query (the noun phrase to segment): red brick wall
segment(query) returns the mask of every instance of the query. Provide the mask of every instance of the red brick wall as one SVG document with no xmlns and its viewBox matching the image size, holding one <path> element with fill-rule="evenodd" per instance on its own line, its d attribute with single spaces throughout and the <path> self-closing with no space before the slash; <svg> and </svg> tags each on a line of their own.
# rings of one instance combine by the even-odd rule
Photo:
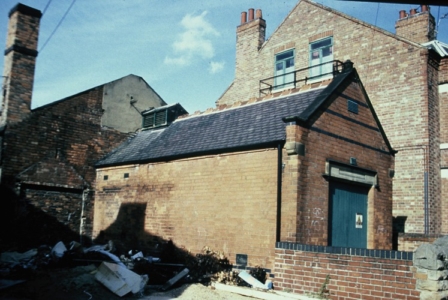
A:
<svg viewBox="0 0 448 300">
<path fill-rule="evenodd" d="M 28 186 L 23 189 L 24 195 L 32 206 L 41 208 L 41 210 L 49 215 L 53 216 L 62 224 L 68 227 L 74 232 L 79 232 L 82 202 L 82 191 L 78 190 L 68 191 L 63 192 L 59 191 L 43 190 L 36 186 Z"/>
<path fill-rule="evenodd" d="M 324 177 L 326 160 L 330 159 L 348 164 L 351 157 L 356 157 L 358 167 L 378 171 L 379 186 L 371 188 L 368 198 L 368 248 L 383 249 L 391 249 L 392 231 L 392 180 L 389 176 L 388 171 L 393 168 L 393 157 L 387 153 L 387 148 L 358 85 L 353 83 L 347 87 L 336 92 L 339 96 L 330 106 L 325 108 L 317 118 L 311 121 L 311 129 L 305 129 L 292 125 L 287 126 L 287 134 L 288 140 L 294 137 L 306 146 L 306 152 L 304 156 L 285 156 L 285 165 L 282 190 L 282 241 L 294 241 L 306 244 L 319 245 L 328 245 L 329 187 L 329 181 Z M 347 111 L 347 99 L 356 100 L 360 102 L 358 115 Z M 296 228 L 291 228 L 292 224 L 296 224 Z"/>
<path fill-rule="evenodd" d="M 334 251 L 331 247 L 322 247 L 318 250 L 304 245 L 284 243 L 277 243 L 274 274 L 274 285 L 275 289 L 290 291 L 294 293 L 320 296 L 329 295 L 329 299 L 420 299 L 420 292 L 416 290 L 416 281 L 412 268 L 412 253 L 404 252 L 342 248 L 337 250 L 341 253 L 345 251 L 353 251 L 353 254 L 342 254 L 328 253 Z M 327 293 L 321 294 L 323 286 Z M 328 285 L 324 282 L 329 275 Z M 296 247 L 302 250 L 292 250 Z"/>
<path fill-rule="evenodd" d="M 234 262 L 235 254 L 248 254 L 249 266 L 259 265 L 266 268 L 272 268 L 276 236 L 277 184 L 277 149 L 271 149 L 205 156 L 159 163 L 101 168 L 97 170 L 97 177 L 94 224 L 94 235 L 128 242 L 132 244 L 139 240 L 139 247 L 148 247 L 156 238 L 172 239 L 176 245 L 197 254 L 205 245 L 223 252 Z M 343 87 L 335 93 L 339 96 L 329 107 L 325 107 L 311 123 L 312 129 L 295 126 L 287 126 L 288 141 L 298 139 L 306 145 L 306 156 L 294 155 L 287 156 L 285 148 L 282 155 L 285 165 L 282 178 L 281 240 L 296 241 L 318 245 L 328 245 L 328 181 L 323 177 L 326 159 L 348 162 L 351 156 L 357 158 L 359 167 L 378 171 L 379 188 L 373 188 L 369 195 L 368 248 L 390 249 L 392 233 L 391 180 L 388 176 L 388 170 L 393 167 L 393 158 L 387 151 L 387 147 L 379 131 L 358 84 L 353 83 Z M 355 115 L 347 112 L 347 98 L 359 101 L 359 113 Z M 139 217 L 130 218 L 133 212 L 138 212 Z M 134 220 L 135 224 L 130 224 L 128 220 Z"/>
<path fill-rule="evenodd" d="M 326 9 L 319 4 L 302 0 L 291 12 L 257 52 L 246 55 L 237 53 L 237 71 L 240 76 L 236 76 L 232 84 L 217 102 L 219 106 L 258 97 L 259 81 L 273 76 L 275 53 L 280 49 L 295 48 L 295 69 L 301 69 L 309 66 L 309 40 L 317 37 L 332 36 L 334 43 L 334 59 L 344 61 L 350 58 L 357 70 L 389 139 L 395 149 L 399 151 L 396 156 L 395 172 L 393 192 L 394 196 L 393 216 L 406 216 L 405 232 L 424 233 L 425 172 L 429 172 L 429 187 L 431 206 L 431 230 L 439 233 L 441 221 L 437 208 L 445 207 L 439 194 L 440 186 L 440 175 L 436 171 L 438 167 L 438 157 L 436 144 L 439 139 L 436 126 L 429 129 L 428 125 L 437 126 L 429 119 L 437 116 L 439 111 L 429 113 L 428 109 L 437 108 L 437 95 L 428 95 L 428 51 L 395 35 L 330 9 Z M 426 12 L 415 16 L 412 20 L 422 20 L 429 16 Z M 239 36 L 236 49 L 240 49 L 240 40 Z M 431 167 L 427 163 L 435 163 Z"/>
<path fill-rule="evenodd" d="M 37 54 L 37 47 L 39 27 L 41 12 L 37 10 L 28 8 L 23 5 L 19 4 L 10 16 L 8 26 L 8 33 L 6 42 L 3 84 L 5 94 L 2 95 L 2 105 L 0 123 L 6 122 L 6 115 L 8 118 L 7 122 L 10 124 L 23 120 L 31 110 L 31 96 L 34 80 L 35 63 Z"/>
<path fill-rule="evenodd" d="M 105 238 L 120 239 L 124 242 L 132 243 L 138 239 L 141 249 L 158 238 L 171 239 L 178 246 L 197 253 L 205 246 L 225 253 L 234 264 L 236 254 L 248 254 L 248 266 L 259 265 L 271 269 L 273 265 L 276 225 L 277 185 L 277 148 L 269 149 L 208 156 L 179 160 L 163 163 L 154 163 L 122 167 L 103 168 L 98 170 L 95 200 L 94 235 L 97 236 L 103 230 Z M 129 223 L 132 218 L 125 218 L 131 214 L 137 214 L 133 225 Z M 129 178 L 124 178 L 125 173 L 129 173 Z M 108 176 L 106 181 L 103 176 Z"/>
<path fill-rule="evenodd" d="M 93 189 L 95 184 L 95 170 L 93 166 L 96 161 L 126 139 L 128 135 L 109 129 L 101 127 L 102 107 L 101 109 L 102 88 L 98 88 L 79 94 L 68 99 L 33 110 L 24 121 L 8 126 L 4 137 L 2 182 L 12 187 L 15 186 L 16 178 L 18 174 L 34 164 L 50 158 L 56 157 L 70 166 L 89 184 L 86 188 Z M 61 211 L 48 212 L 58 218 L 65 219 L 72 213 L 69 227 L 79 229 L 80 203 L 70 205 Z M 86 209 L 86 234 L 90 236 L 93 216 L 93 202 Z M 43 197 L 36 204 L 42 205 L 43 211 L 48 209 L 47 201 L 50 197 L 46 201 Z M 41 184 L 44 186 L 48 183 L 51 187 L 53 179 L 49 177 L 50 181 L 42 180 Z M 61 191 L 61 197 L 71 198 L 70 194 Z"/>
<path fill-rule="evenodd" d="M 94 182 L 95 176 L 94 163 L 117 145 L 127 138 L 127 134 L 120 133 L 114 130 L 102 128 L 100 123 L 102 112 L 101 102 L 102 96 L 102 88 L 96 88 L 56 103 L 41 107 L 33 111 L 24 122 L 9 126 L 5 133 L 4 144 L 4 158 L 3 179 L 7 182 L 14 182 L 14 176 L 33 164 L 51 156 L 55 157 L 57 149 L 62 160 L 75 167 L 76 172 L 88 182 Z"/>
</svg>

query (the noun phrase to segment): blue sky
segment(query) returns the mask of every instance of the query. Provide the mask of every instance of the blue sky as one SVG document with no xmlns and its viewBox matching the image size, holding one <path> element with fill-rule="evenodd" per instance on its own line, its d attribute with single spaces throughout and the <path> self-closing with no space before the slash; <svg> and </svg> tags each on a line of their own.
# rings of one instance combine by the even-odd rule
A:
<svg viewBox="0 0 448 300">
<path fill-rule="evenodd" d="M 190 113 L 216 106 L 215 102 L 233 80 L 235 67 L 235 52 L 236 28 L 240 22 L 241 13 L 251 8 L 262 9 L 263 18 L 267 21 L 267 39 L 299 1 L 295 0 L 222 0 L 218 1 L 178 0 L 105 0 L 101 1 L 81 0 L 76 1 L 55 33 L 48 39 L 74 0 L 52 0 L 44 13 L 41 22 L 33 101 L 33 108 L 52 102 L 130 74 L 141 76 L 168 104 L 181 103 Z M 320 3 L 395 33 L 394 25 L 400 10 L 418 9 L 418 5 L 356 2 L 329 0 L 315 0 Z M 9 11 L 18 1 L 0 0 L 0 43 L 5 47 Z M 448 17 L 439 21 L 438 39 L 448 44 Z M 24 4 L 43 11 L 50 0 L 20 0 Z M 436 20 L 448 13 L 448 6 L 431 6 L 431 12 Z M 1 56 L 1 65 L 3 71 L 3 56 Z"/>
</svg>

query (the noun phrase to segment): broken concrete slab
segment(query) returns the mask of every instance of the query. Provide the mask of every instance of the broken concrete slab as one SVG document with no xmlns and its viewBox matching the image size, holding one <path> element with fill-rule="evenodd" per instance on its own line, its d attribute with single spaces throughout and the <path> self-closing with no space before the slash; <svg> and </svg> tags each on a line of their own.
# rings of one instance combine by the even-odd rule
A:
<svg viewBox="0 0 448 300">
<path fill-rule="evenodd" d="M 267 287 L 262 283 L 254 277 L 245 271 L 241 271 L 238 275 L 238 276 L 253 287 L 263 289 L 267 289 Z"/>
<path fill-rule="evenodd" d="M 143 277 L 129 270 L 124 266 L 113 263 L 106 262 L 102 262 L 98 269 L 98 271 L 95 275 L 95 278 L 99 281 L 115 294 L 121 297 L 131 292 L 135 294 L 139 292 L 146 283 Z"/>
</svg>

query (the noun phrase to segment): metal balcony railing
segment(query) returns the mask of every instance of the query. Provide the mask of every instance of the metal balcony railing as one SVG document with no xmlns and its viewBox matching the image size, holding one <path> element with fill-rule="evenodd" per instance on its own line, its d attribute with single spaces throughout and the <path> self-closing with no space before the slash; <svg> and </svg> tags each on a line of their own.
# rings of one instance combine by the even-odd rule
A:
<svg viewBox="0 0 448 300">
<path fill-rule="evenodd" d="M 259 96 L 261 97 L 286 88 L 299 88 L 304 85 L 311 81 L 331 75 L 335 76 L 337 74 L 341 73 L 343 66 L 343 62 L 338 60 L 334 60 L 329 62 L 324 63 L 310 67 L 304 68 L 288 73 L 267 78 L 259 81 Z M 331 71 L 325 71 L 328 67 Z"/>
</svg>

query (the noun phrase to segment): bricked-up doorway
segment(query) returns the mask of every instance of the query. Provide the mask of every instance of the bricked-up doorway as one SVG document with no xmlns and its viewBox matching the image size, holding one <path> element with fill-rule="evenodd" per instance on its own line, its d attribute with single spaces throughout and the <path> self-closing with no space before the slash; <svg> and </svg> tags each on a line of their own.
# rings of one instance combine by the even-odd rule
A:
<svg viewBox="0 0 448 300">
<path fill-rule="evenodd" d="M 369 187 L 331 180 L 330 185 L 330 239 L 329 243 L 331 246 L 342 247 L 367 248 L 367 204 Z"/>
</svg>

